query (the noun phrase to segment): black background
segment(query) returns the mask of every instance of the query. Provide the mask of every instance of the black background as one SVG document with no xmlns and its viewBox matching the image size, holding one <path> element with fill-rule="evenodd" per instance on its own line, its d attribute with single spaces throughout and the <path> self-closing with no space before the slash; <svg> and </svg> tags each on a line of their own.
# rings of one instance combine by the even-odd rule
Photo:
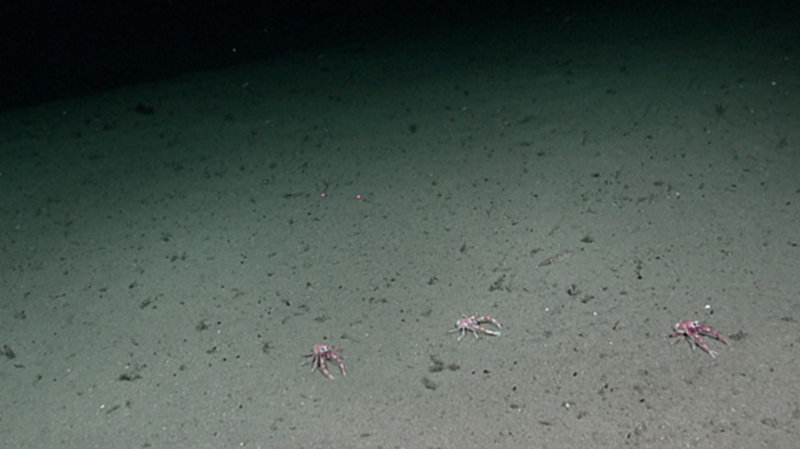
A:
<svg viewBox="0 0 800 449">
<path fill-rule="evenodd" d="M 149 1 L 20 1 L 6 2 L 0 7 L 2 66 L 0 110 L 33 105 L 61 98 L 101 91 L 112 87 L 168 77 L 182 72 L 216 68 L 248 61 L 271 58 L 285 53 L 355 43 L 407 38 L 440 32 L 455 24 L 508 18 L 523 14 L 553 13 L 547 4 L 533 2 L 495 1 L 401 1 L 395 0 L 351 1 L 230 1 L 226 0 L 193 2 L 171 0 Z M 560 3 L 559 8 L 571 7 Z"/>
<path fill-rule="evenodd" d="M 1 2 L 0 12 L 0 110 L 34 105 L 53 100 L 96 92 L 118 86 L 170 77 L 183 72 L 217 68 L 249 61 L 272 58 L 288 52 L 321 49 L 334 46 L 436 36 L 488 21 L 523 20 L 528 17 L 541 21 L 561 21 L 577 15 L 584 19 L 618 13 L 623 10 L 651 18 L 678 6 L 729 9 L 780 8 L 779 2 L 709 1 L 684 2 L 661 0 L 632 2 L 614 1 L 432 0 L 384 0 L 362 1 L 285 0 L 245 1 L 237 0 L 197 1 L 165 0 L 113 1 L 14 0 Z"/>
</svg>

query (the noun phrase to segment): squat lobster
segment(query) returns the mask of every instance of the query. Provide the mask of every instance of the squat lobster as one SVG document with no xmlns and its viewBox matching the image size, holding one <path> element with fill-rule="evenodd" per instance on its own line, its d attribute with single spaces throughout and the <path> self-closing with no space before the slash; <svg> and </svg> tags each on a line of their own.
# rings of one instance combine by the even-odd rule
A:
<svg viewBox="0 0 800 449">
<path fill-rule="evenodd" d="M 312 353 L 304 355 L 304 357 L 311 357 L 300 365 L 304 365 L 310 362 L 312 366 L 311 372 L 313 373 L 317 367 L 330 379 L 335 379 L 335 377 L 331 374 L 327 368 L 326 363 L 327 360 L 333 360 L 337 362 L 344 377 L 346 374 L 344 363 L 338 355 L 337 353 L 337 349 L 330 345 L 324 344 L 317 344 L 312 348 Z"/>
<path fill-rule="evenodd" d="M 668 334 L 668 337 L 683 336 L 689 342 L 693 349 L 698 346 L 702 347 L 706 352 L 714 358 L 719 354 L 715 351 L 712 351 L 708 345 L 703 339 L 701 335 L 706 334 L 711 335 L 725 344 L 728 344 L 727 340 L 718 333 L 712 326 L 703 324 L 698 320 L 693 321 L 686 320 L 678 322 L 675 326 L 675 331 Z"/>
<path fill-rule="evenodd" d="M 489 322 L 502 329 L 502 325 L 495 319 L 489 316 L 479 316 L 474 315 L 467 317 L 463 317 L 456 322 L 456 328 L 449 331 L 450 333 L 455 332 L 460 332 L 460 335 L 457 340 L 460 341 L 468 331 L 473 333 L 477 340 L 479 337 L 479 333 L 483 333 L 489 335 L 498 336 L 502 335 L 500 331 L 493 331 L 480 326 L 480 323 Z"/>
</svg>

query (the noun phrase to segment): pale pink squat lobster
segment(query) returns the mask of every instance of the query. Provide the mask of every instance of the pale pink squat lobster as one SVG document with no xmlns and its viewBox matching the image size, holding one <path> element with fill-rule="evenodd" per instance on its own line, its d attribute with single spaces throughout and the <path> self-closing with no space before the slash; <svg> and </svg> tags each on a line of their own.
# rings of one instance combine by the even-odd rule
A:
<svg viewBox="0 0 800 449">
<path fill-rule="evenodd" d="M 333 360 L 337 362 L 344 377 L 346 374 L 344 363 L 337 354 L 337 349 L 330 345 L 324 344 L 317 344 L 312 348 L 312 353 L 304 355 L 304 357 L 311 357 L 301 364 L 303 365 L 310 362 L 312 366 L 311 372 L 313 373 L 317 367 L 330 379 L 335 379 L 335 377 L 331 374 L 327 368 L 326 363 L 327 360 Z"/>
<path fill-rule="evenodd" d="M 489 316 L 479 316 L 474 315 L 467 317 L 463 317 L 456 322 L 456 328 L 449 331 L 450 333 L 455 332 L 460 332 L 459 341 L 465 336 L 467 332 L 472 332 L 477 340 L 479 337 L 479 333 L 495 336 L 500 336 L 502 332 L 490 330 L 480 326 L 480 323 L 488 322 L 502 329 L 502 325 L 495 319 Z"/>
<path fill-rule="evenodd" d="M 698 320 L 693 321 L 685 320 L 678 322 L 675 326 L 675 331 L 669 334 L 668 337 L 683 336 L 689 342 L 694 350 L 697 345 L 701 347 L 710 355 L 714 358 L 719 354 L 715 351 L 712 351 L 702 337 L 703 334 L 711 335 L 727 345 L 727 340 L 718 333 L 712 326 L 703 324 Z M 681 341 L 676 339 L 676 342 Z"/>
</svg>

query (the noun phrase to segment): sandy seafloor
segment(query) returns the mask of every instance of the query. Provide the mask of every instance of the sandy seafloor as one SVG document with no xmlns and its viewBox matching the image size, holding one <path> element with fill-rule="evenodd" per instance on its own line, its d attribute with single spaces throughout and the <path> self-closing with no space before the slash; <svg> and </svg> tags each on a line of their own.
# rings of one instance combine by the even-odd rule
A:
<svg viewBox="0 0 800 449">
<path fill-rule="evenodd" d="M 648 22 L 620 15 L 608 21 L 572 16 L 536 23 L 443 30 L 440 35 L 307 52 L 4 113 L 0 118 L 2 293 L 0 328 L 1 446 L 11 448 L 317 448 L 794 447 L 800 423 L 800 324 L 800 83 L 796 32 L 759 16 L 706 27 L 707 16 Z M 676 321 L 695 318 L 716 327 L 731 344 L 707 339 L 717 358 L 666 338 Z M 321 341 L 341 347 L 348 372 L 332 381 L 300 364 L 313 345 Z M 463 338 L 448 332 L 463 314 L 489 314 L 504 324 L 502 337 Z M 567 249 L 574 255 L 546 267 L 537 264 Z"/>
</svg>

